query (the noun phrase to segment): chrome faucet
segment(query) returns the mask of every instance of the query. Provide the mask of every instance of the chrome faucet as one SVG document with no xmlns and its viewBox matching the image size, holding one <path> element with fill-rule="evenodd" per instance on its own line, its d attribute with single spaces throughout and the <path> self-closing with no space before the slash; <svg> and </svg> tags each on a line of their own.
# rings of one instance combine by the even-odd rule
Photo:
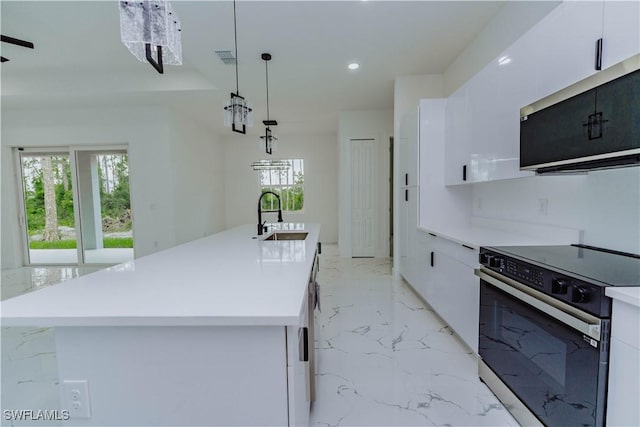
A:
<svg viewBox="0 0 640 427">
<path fill-rule="evenodd" d="M 260 195 L 258 202 L 258 222 L 257 227 L 258 235 L 262 235 L 264 230 L 264 224 L 262 221 L 262 214 L 263 212 L 267 213 L 276 212 L 278 213 L 278 222 L 283 222 L 281 206 L 281 201 L 280 197 L 277 193 L 270 191 L 265 191 Z M 262 211 L 261 204 L 262 198 L 267 194 L 272 194 L 277 198 L 278 202 L 278 210 L 272 210 Z M 265 222 L 266 224 L 266 219 Z"/>
</svg>

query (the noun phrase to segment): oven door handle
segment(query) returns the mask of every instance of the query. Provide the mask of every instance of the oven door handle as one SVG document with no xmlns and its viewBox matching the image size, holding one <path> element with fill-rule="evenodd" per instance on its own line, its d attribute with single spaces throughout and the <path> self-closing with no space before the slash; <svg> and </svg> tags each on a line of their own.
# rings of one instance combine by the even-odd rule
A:
<svg viewBox="0 0 640 427">
<path fill-rule="evenodd" d="M 521 284 L 516 281 L 491 271 L 490 273 L 482 269 L 475 269 L 474 274 L 491 285 L 507 293 L 526 304 L 534 307 L 561 322 L 579 331 L 597 341 L 600 341 L 601 320 L 596 317 L 585 313 L 578 313 L 576 309 L 568 305 L 531 288 Z"/>
</svg>

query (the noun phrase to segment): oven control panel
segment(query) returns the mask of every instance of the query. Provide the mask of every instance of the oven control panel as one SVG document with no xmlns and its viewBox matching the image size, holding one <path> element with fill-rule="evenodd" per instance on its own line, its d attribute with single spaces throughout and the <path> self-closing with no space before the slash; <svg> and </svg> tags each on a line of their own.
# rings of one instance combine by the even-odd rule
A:
<svg viewBox="0 0 640 427">
<path fill-rule="evenodd" d="M 485 248 L 480 248 L 479 261 L 482 266 L 564 302 L 579 309 L 603 318 L 610 317 L 611 309 L 610 299 L 604 295 L 604 287 L 597 284 L 589 283 L 570 275 L 535 265 L 519 259 Z"/>
</svg>

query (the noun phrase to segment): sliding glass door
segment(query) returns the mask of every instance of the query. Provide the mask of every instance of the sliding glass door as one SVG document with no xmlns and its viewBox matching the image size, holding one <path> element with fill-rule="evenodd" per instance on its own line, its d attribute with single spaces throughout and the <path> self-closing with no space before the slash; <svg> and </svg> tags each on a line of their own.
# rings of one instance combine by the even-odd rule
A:
<svg viewBox="0 0 640 427">
<path fill-rule="evenodd" d="M 24 233 L 29 263 L 34 264 L 78 264 L 78 258 L 74 196 L 73 187 L 74 183 L 69 153 L 54 150 L 45 152 L 22 152 L 20 156 L 25 220 L 23 222 L 25 226 Z"/>
<path fill-rule="evenodd" d="M 101 150 L 99 151 L 76 151 L 76 163 L 78 178 L 79 203 L 83 256 L 84 262 L 90 264 L 115 264 L 133 259 L 132 219 L 130 205 L 128 157 L 125 150 Z"/>
<path fill-rule="evenodd" d="M 103 149 L 65 148 L 41 150 L 19 150 L 19 160 L 22 177 L 22 193 L 26 264 L 48 265 L 63 264 L 116 264 L 133 259 L 133 245 L 132 222 L 129 189 L 129 172 L 127 150 L 123 147 L 108 147 Z"/>
</svg>

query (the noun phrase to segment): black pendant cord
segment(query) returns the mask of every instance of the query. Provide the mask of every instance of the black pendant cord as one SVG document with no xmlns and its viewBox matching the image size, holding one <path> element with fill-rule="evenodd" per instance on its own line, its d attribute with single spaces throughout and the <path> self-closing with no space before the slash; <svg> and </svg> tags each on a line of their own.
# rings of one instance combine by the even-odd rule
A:
<svg viewBox="0 0 640 427">
<path fill-rule="evenodd" d="M 267 110 L 267 121 L 271 120 L 270 119 L 269 108 L 269 88 L 268 69 L 268 60 L 265 60 L 266 82 L 266 90 Z"/>
<path fill-rule="evenodd" d="M 235 45 L 236 75 L 236 94 L 239 95 L 239 82 L 238 63 L 237 34 L 236 13 L 236 2 L 235 0 L 233 1 L 234 11 L 234 39 Z"/>
</svg>

